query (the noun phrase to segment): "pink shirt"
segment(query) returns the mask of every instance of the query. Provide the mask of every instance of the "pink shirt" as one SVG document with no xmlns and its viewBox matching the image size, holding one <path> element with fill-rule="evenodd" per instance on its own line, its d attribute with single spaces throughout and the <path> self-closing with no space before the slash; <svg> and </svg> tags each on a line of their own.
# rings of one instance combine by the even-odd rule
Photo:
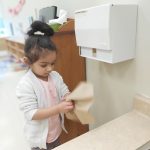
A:
<svg viewBox="0 0 150 150">
<path fill-rule="evenodd" d="M 54 141 L 60 136 L 61 132 L 62 131 L 60 117 L 58 113 L 57 115 L 51 116 L 49 119 L 49 128 L 48 130 L 47 141 L 45 142 L 50 143 Z M 42 84 L 45 91 L 46 97 L 48 101 L 49 106 L 47 107 L 52 106 L 53 106 L 57 104 L 58 103 L 57 96 L 56 88 L 54 84 L 54 83 L 50 77 L 49 77 L 48 81 L 44 81 L 40 79 L 39 79 L 41 83 Z"/>
</svg>

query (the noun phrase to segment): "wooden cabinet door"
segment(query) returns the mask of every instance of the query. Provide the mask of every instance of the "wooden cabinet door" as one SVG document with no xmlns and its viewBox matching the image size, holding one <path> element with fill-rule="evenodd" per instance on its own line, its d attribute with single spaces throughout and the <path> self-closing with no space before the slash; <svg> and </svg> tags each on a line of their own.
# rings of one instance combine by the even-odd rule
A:
<svg viewBox="0 0 150 150">
<path fill-rule="evenodd" d="M 52 40 L 53 40 L 57 47 L 58 52 L 57 55 L 57 59 L 55 67 L 55 70 L 59 72 L 62 76 L 64 80 L 64 81 L 68 86 L 71 92 L 74 89 L 80 81 L 85 81 L 86 77 L 85 72 L 85 60 L 84 58 L 79 56 L 79 49 L 76 44 L 75 35 L 74 31 L 69 31 L 71 32 L 64 31 L 66 32 L 59 32 L 54 35 Z M 67 134 L 63 132 L 61 138 L 61 142 L 63 143 L 80 135 L 88 131 L 88 126 L 86 125 L 82 125 L 79 123 L 74 122 L 69 120 L 65 118 L 65 126 L 68 132 L 68 134 Z"/>
</svg>

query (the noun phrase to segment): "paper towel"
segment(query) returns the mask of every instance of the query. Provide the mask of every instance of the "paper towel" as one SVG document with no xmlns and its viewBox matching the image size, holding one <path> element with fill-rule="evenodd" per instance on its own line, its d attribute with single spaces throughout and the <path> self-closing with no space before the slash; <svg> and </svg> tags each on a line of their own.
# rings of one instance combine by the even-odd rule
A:
<svg viewBox="0 0 150 150">
<path fill-rule="evenodd" d="M 84 82 L 81 82 L 73 92 L 66 97 L 66 101 L 70 101 L 70 100 L 74 102 L 75 106 L 74 110 L 71 112 L 66 113 L 66 117 L 71 120 L 76 121 L 78 121 L 82 123 L 83 124 L 87 124 L 94 123 L 94 117 L 89 113 L 89 109 L 91 106 L 94 100 L 93 95 L 94 95 L 93 92 L 93 88 L 92 84 Z"/>
</svg>

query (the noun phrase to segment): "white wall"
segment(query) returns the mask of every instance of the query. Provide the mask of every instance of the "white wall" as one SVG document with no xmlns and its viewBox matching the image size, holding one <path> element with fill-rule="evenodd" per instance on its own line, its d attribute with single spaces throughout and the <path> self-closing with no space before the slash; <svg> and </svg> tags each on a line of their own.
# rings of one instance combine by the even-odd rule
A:
<svg viewBox="0 0 150 150">
<path fill-rule="evenodd" d="M 0 0 L 1 5 L 3 5 L 3 11 L 0 6 L 0 8 L 3 12 L 3 16 L 6 20 L 6 23 L 8 23 L 12 22 L 14 27 L 17 29 L 15 29 L 17 33 L 15 34 L 18 34 L 18 32 L 17 32 L 19 24 L 21 24 L 23 29 L 23 30 L 27 31 L 26 30 L 29 25 L 29 21 L 28 20 L 29 16 L 33 16 L 35 20 L 36 16 L 35 10 L 37 10 L 37 12 L 42 8 L 54 5 L 58 7 L 58 14 L 60 9 L 64 9 L 68 11 L 68 17 L 74 18 L 74 12 L 76 9 L 90 7 L 88 6 L 96 5 L 96 4 L 98 0 L 92 0 L 94 1 L 88 0 L 84 0 L 80 1 L 78 0 L 74 1 L 68 0 L 37 0 L 39 1 L 31 0 L 26 0 L 26 2 L 24 6 L 23 7 L 22 11 L 16 16 L 12 16 L 8 11 L 9 8 L 11 8 L 15 7 L 18 3 L 19 0 Z"/>
<path fill-rule="evenodd" d="M 149 42 L 150 36 L 150 0 L 141 0 L 137 1 L 133 0 L 101 0 L 101 3 L 107 2 L 122 3 L 137 3 L 139 8 L 138 9 L 137 35 L 136 52 L 136 59 L 113 65 L 95 61 L 87 60 L 87 76 L 88 80 L 94 83 L 95 87 L 95 96 L 96 100 L 92 109 L 92 111 L 95 115 L 97 121 L 95 125 L 91 125 L 91 129 L 121 115 L 131 110 L 132 108 L 133 98 L 136 93 L 144 94 L 145 95 L 150 96 L 150 69 L 147 67 L 150 63 L 149 55 L 150 57 L 150 40 Z"/>
<path fill-rule="evenodd" d="M 139 19 L 138 23 L 138 27 L 137 44 L 137 54 L 136 67 L 135 65 L 136 71 L 136 91 L 140 92 L 146 95 L 150 96 L 150 71 L 149 67 L 150 61 L 150 1 L 148 0 L 140 0 L 139 5 L 139 15 L 138 19 Z"/>
<path fill-rule="evenodd" d="M 97 61 L 92 61 L 94 60 L 87 59 L 87 80 L 94 84 L 95 94 L 95 102 L 91 110 L 91 111 L 95 116 L 96 120 L 96 124 L 89 126 L 92 128 L 96 127 L 121 115 L 131 110 L 132 108 L 132 104 L 135 93 L 140 93 L 145 95 L 150 96 L 150 71 L 149 67 L 150 61 L 149 56 L 150 58 L 150 0 L 81 0 L 53 0 L 49 1 L 45 0 L 37 0 L 39 1 L 31 0 L 26 0 L 26 3 L 21 13 L 16 17 L 10 19 L 16 22 L 23 22 L 23 25 L 26 25 L 28 16 L 32 15 L 35 16 L 34 9 L 37 8 L 38 10 L 43 7 L 50 5 L 57 5 L 59 9 L 62 8 L 68 11 L 70 17 L 74 17 L 73 12 L 78 9 L 89 7 L 99 4 L 110 2 L 117 3 L 134 3 L 139 5 L 138 15 L 137 32 L 136 57 L 136 59 L 116 64 L 109 64 Z M 10 6 L 10 2 L 15 4 L 19 0 L 12 0 L 14 1 L 7 0 L 3 0 L 5 18 L 10 18 L 10 16 L 7 12 L 7 7 Z"/>
</svg>

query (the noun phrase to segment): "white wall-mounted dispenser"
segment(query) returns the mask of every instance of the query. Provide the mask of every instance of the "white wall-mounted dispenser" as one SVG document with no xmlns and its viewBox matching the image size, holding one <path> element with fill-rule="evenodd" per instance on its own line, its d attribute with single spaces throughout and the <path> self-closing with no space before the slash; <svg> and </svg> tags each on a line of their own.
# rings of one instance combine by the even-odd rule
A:
<svg viewBox="0 0 150 150">
<path fill-rule="evenodd" d="M 81 56 L 110 63 L 115 63 L 123 61 L 134 58 L 135 56 L 136 35 L 137 13 L 137 5 L 133 4 L 106 4 L 98 6 L 89 8 L 81 10 L 75 12 L 75 31 L 77 44 L 80 48 L 80 54 Z"/>
</svg>

